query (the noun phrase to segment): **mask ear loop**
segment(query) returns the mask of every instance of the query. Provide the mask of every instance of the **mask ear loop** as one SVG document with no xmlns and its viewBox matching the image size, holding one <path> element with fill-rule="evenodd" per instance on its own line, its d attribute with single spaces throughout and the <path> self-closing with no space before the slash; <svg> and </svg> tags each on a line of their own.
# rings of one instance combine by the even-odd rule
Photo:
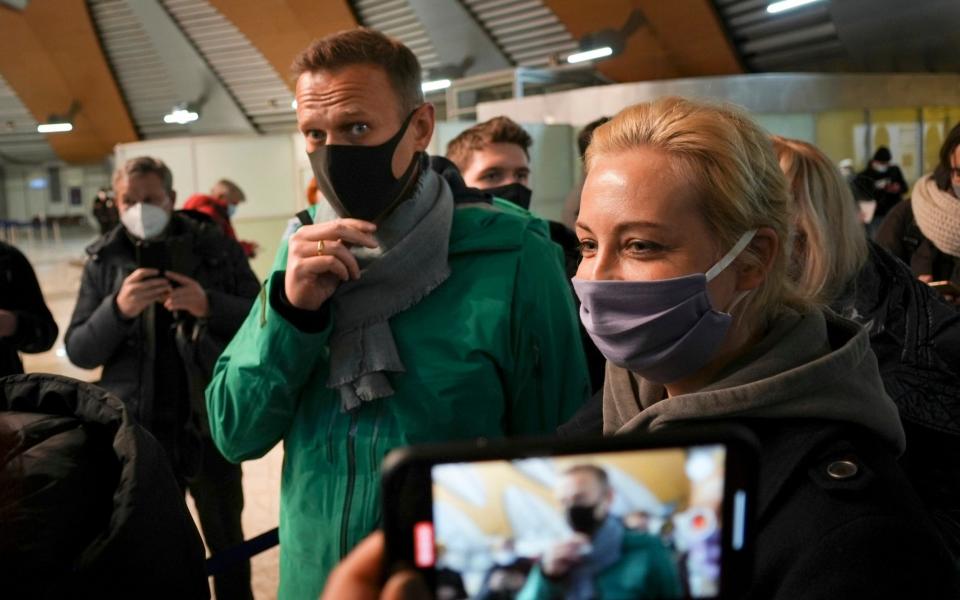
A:
<svg viewBox="0 0 960 600">
<path fill-rule="evenodd" d="M 754 238 L 758 229 L 753 229 L 744 233 L 728 253 L 717 262 L 705 275 L 708 282 L 712 280 L 730 265 L 738 257 Z M 722 311 L 727 314 L 731 314 L 736 306 L 750 294 L 754 290 L 744 290 L 738 294 L 726 309 Z"/>
</svg>

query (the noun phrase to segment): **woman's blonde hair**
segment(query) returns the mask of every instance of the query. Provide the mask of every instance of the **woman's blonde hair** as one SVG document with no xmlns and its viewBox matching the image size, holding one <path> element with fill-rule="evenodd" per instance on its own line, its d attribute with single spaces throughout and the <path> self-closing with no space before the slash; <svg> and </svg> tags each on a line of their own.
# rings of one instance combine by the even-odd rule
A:
<svg viewBox="0 0 960 600">
<path fill-rule="evenodd" d="M 864 229 L 858 218 L 858 209 L 852 193 L 844 177 L 830 159 L 814 146 L 802 141 L 773 136 L 773 145 L 790 186 L 792 209 L 797 235 L 790 271 L 798 286 L 819 301 L 828 304 L 835 299 L 861 268 L 867 259 L 868 249 Z"/>
<path fill-rule="evenodd" d="M 786 180 L 778 165 L 768 134 L 738 109 L 674 97 L 667 97 L 627 108 L 595 131 L 586 155 L 587 173 L 604 156 L 628 151 L 643 147 L 661 151 L 670 155 L 676 175 L 689 184 L 699 201 L 706 224 L 716 233 L 719 253 L 726 253 L 746 231 L 765 227 L 772 229 L 779 238 L 780 246 L 763 283 L 745 299 L 743 312 L 762 319 L 768 318 L 787 306 L 800 310 L 810 309 L 811 299 L 798 291 L 788 275 L 789 253 L 792 242 L 792 229 Z M 759 265 L 761 257 L 749 246 L 739 257 L 738 262 Z"/>
</svg>

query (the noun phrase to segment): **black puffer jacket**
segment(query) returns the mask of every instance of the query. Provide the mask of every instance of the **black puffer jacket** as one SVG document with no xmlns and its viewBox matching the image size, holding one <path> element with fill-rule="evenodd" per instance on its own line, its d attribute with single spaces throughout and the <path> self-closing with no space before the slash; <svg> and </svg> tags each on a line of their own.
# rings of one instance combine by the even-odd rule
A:
<svg viewBox="0 0 960 600">
<path fill-rule="evenodd" d="M 0 376 L 22 373 L 23 368 L 18 352 L 36 353 L 48 350 L 54 343 L 58 334 L 58 328 L 45 302 L 33 269 L 21 252 L 6 243 L 0 242 L 0 309 L 11 311 L 17 316 L 18 325 L 14 335 L 7 338 L 0 338 Z"/>
<path fill-rule="evenodd" d="M 916 279 L 909 267 L 874 242 L 870 242 L 870 258 L 843 295 L 831 307 L 840 314 L 862 324 L 869 330 L 871 346 L 877 357 L 885 390 L 898 407 L 907 435 L 907 450 L 901 461 L 905 471 L 936 520 L 939 529 L 954 557 L 960 560 L 960 310 L 942 300 L 930 287 Z"/>
<path fill-rule="evenodd" d="M 200 433 L 207 425 L 203 393 L 215 361 L 247 315 L 260 286 L 237 242 L 226 237 L 215 224 L 176 211 L 172 217 L 168 237 L 177 271 L 198 281 L 208 296 L 211 316 L 204 320 L 196 320 L 188 315 L 180 315 L 175 330 L 177 355 L 172 364 L 183 364 L 189 392 L 186 398 L 155 398 L 156 336 L 167 332 L 156 332 L 150 308 L 135 319 L 125 320 L 120 315 L 114 301 L 124 279 L 136 269 L 135 250 L 123 227 L 119 226 L 90 246 L 76 306 L 65 337 L 66 350 L 72 363 L 85 368 L 103 367 L 100 385 L 124 401 L 137 421 L 159 438 L 169 453 L 178 476 L 188 476 L 195 469 Z M 155 305 L 152 310 L 166 310 Z"/>
<path fill-rule="evenodd" d="M 0 578 L 4 598 L 209 598 L 204 562 L 204 548 L 163 452 L 154 438 L 130 419 L 123 403 L 100 388 L 63 377 L 34 374 L 0 378 Z"/>
</svg>

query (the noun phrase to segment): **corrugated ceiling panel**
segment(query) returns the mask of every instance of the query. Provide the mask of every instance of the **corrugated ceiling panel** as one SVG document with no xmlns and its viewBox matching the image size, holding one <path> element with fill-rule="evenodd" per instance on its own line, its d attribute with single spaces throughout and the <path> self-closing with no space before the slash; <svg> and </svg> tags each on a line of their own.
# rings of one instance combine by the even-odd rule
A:
<svg viewBox="0 0 960 600">
<path fill-rule="evenodd" d="M 513 63 L 519 66 L 546 66 L 553 55 L 571 52 L 577 48 L 577 43 L 555 14 L 539 0 L 460 0 L 463 4 L 477 19 L 504 51 Z"/>
<path fill-rule="evenodd" d="M 362 24 L 399 40 L 409 47 L 416 55 L 423 69 L 439 67 L 441 62 L 429 37 L 406 0 L 353 0 L 352 4 Z"/>
<path fill-rule="evenodd" d="M 93 19 L 100 36 L 105 54 L 116 76 L 117 82 L 129 107 L 132 118 L 141 136 L 145 138 L 189 134 L 185 126 L 164 124 L 163 117 L 173 106 L 185 100 L 177 96 L 164 64 L 154 48 L 141 23 L 123 0 L 88 0 Z"/>
<path fill-rule="evenodd" d="M 766 71 L 801 70 L 808 60 L 843 55 L 843 50 L 826 1 L 782 13 L 772 14 L 767 12 L 768 0 L 714 0 L 721 18 L 725 23 L 741 56 L 753 70 Z"/>
<path fill-rule="evenodd" d="M 0 76 L 0 154 L 0 158 L 5 158 L 15 162 L 38 163 L 53 160 L 57 158 L 43 135 L 36 132 L 37 121 L 22 103 L 4 79 Z"/>
<path fill-rule="evenodd" d="M 205 0 L 162 0 L 163 5 L 187 37 L 230 92 L 251 121 L 263 132 L 292 131 L 296 125 L 296 115 L 291 106 L 293 95 L 288 87 L 255 46 L 223 15 Z"/>
</svg>

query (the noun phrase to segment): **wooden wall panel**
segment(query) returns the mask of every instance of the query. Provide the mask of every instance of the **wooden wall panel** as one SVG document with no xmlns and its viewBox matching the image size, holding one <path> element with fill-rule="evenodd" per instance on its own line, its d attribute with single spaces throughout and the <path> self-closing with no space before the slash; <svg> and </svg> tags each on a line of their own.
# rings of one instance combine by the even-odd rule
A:
<svg viewBox="0 0 960 600">
<path fill-rule="evenodd" d="M 338 31 L 355 28 L 358 24 L 346 0 L 209 0 L 211 4 L 237 27 L 266 58 L 283 80 L 293 89 L 293 82 L 290 67 L 295 57 L 315 39 Z"/>
<path fill-rule="evenodd" d="M 71 163 L 89 163 L 103 160 L 117 143 L 136 141 L 137 134 L 99 43 L 84 0 L 32 0 L 23 12 L 0 6 L 0 72 L 26 107 L 40 123 L 45 122 L 50 114 L 64 114 L 74 100 L 80 102 L 80 113 L 74 117 L 74 129 L 71 133 L 47 135 L 49 143 L 60 158 Z"/>
<path fill-rule="evenodd" d="M 649 23 L 632 35 L 622 55 L 596 63 L 598 71 L 615 81 L 624 82 L 683 77 L 735 74 L 743 71 L 714 11 L 708 0 L 605 0 L 601 2 L 584 2 L 580 0 L 544 0 L 544 4 L 551 8 L 575 38 L 607 28 L 620 29 L 633 9 L 640 8 Z"/>
</svg>

